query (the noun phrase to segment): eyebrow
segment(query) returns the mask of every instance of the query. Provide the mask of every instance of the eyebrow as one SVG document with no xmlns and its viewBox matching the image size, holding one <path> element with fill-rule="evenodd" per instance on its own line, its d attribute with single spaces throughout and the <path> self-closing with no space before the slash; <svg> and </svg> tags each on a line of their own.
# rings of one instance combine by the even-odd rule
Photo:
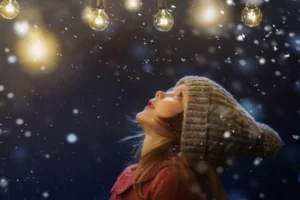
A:
<svg viewBox="0 0 300 200">
<path fill-rule="evenodd" d="M 174 90 L 175 86 L 170 88 L 165 92 L 175 91 Z M 181 91 L 183 95 L 185 94 L 183 89 L 181 87 L 180 91 Z"/>
<path fill-rule="evenodd" d="M 175 86 L 170 88 L 166 91 L 168 92 L 173 91 Z"/>
</svg>

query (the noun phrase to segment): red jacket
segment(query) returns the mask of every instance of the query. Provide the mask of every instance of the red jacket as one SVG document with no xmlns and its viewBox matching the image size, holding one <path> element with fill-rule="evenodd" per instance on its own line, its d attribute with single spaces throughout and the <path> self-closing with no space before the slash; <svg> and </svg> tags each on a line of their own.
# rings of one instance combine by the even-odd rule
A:
<svg viewBox="0 0 300 200">
<path fill-rule="evenodd" d="M 148 172 L 142 181 L 142 195 L 146 196 L 147 200 L 206 200 L 205 196 L 201 193 L 199 185 L 196 185 L 196 187 L 192 187 L 183 183 L 182 179 L 179 178 L 177 192 L 176 194 L 175 191 L 176 183 L 175 185 L 176 177 L 180 173 L 178 170 L 178 166 L 174 165 L 171 160 L 165 160 L 156 167 L 149 173 Z M 121 174 L 117 179 L 115 183 L 111 189 L 111 195 L 110 200 L 140 200 L 140 199 L 133 189 L 133 181 L 135 169 L 136 169 L 138 164 L 134 164 L 127 167 Z M 193 192 L 198 190 L 198 193 Z"/>
</svg>

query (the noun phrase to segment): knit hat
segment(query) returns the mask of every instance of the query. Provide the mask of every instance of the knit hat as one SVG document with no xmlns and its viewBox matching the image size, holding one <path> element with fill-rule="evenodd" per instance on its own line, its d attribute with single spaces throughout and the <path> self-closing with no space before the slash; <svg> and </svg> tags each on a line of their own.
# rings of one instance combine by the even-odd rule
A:
<svg viewBox="0 0 300 200">
<path fill-rule="evenodd" d="M 249 155 L 254 156 L 275 156 L 282 143 L 281 139 L 276 131 L 275 131 L 267 125 L 255 121 L 241 105 L 221 86 L 217 83 L 207 78 L 198 76 L 185 76 L 178 81 L 175 87 L 182 83 L 186 83 L 187 89 L 187 99 L 184 108 L 184 113 L 180 145 L 181 153 L 197 160 L 220 157 Z"/>
</svg>

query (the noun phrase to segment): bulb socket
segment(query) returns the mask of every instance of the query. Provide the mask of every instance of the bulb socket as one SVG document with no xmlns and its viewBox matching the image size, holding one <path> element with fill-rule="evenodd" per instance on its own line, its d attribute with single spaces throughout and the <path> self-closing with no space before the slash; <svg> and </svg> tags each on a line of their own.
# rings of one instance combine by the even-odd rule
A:
<svg viewBox="0 0 300 200">
<path fill-rule="evenodd" d="M 106 0 L 97 0 L 97 3 L 96 8 L 99 9 L 105 9 L 106 7 Z"/>
<path fill-rule="evenodd" d="M 158 0 L 158 9 L 167 9 L 167 0 Z"/>
<path fill-rule="evenodd" d="M 247 1 L 246 7 L 249 9 L 255 9 L 257 7 L 256 4 L 248 2 Z"/>
</svg>

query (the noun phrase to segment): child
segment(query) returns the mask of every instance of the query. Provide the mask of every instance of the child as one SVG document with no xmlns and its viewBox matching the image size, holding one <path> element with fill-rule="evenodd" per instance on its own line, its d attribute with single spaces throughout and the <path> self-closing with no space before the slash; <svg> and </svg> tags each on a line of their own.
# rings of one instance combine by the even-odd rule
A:
<svg viewBox="0 0 300 200">
<path fill-rule="evenodd" d="M 173 90 L 166 92 L 158 91 L 154 99 L 150 100 L 146 109 L 135 116 L 143 131 L 144 139 L 140 151 L 139 163 L 128 166 L 120 175 L 111 190 L 111 200 L 136 200 L 140 199 L 151 200 L 225 200 L 226 196 L 216 172 L 216 167 L 225 163 L 226 159 L 241 156 L 275 156 L 282 143 L 278 133 L 267 125 L 255 121 L 222 86 L 207 78 L 198 76 L 185 76 L 178 81 Z"/>
</svg>

